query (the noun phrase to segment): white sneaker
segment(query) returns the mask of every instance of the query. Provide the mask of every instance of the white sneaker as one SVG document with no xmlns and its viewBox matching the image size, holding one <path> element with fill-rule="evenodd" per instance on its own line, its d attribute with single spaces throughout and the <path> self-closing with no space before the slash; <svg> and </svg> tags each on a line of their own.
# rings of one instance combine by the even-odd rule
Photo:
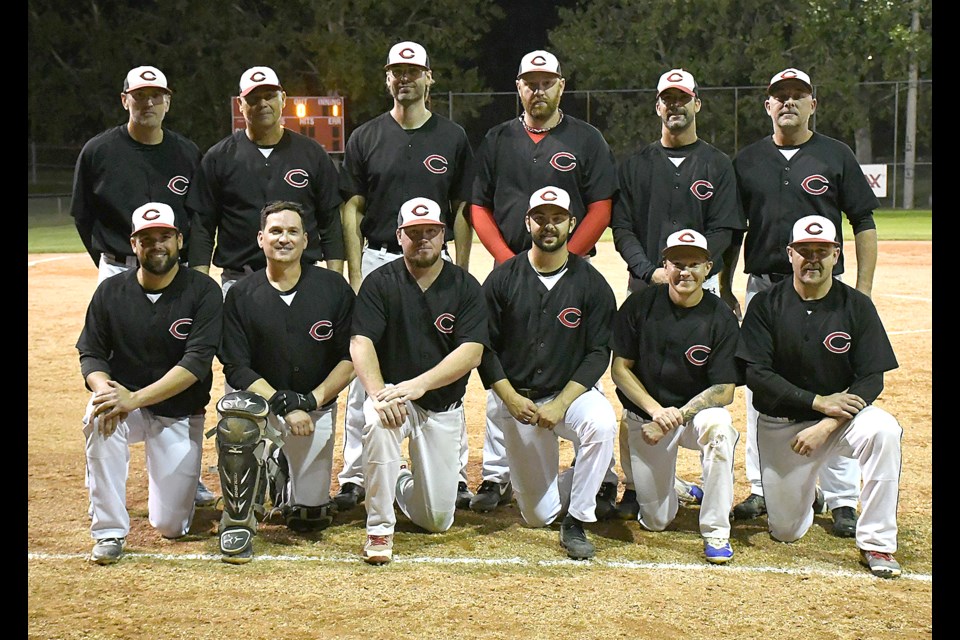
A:
<svg viewBox="0 0 960 640">
<path fill-rule="evenodd" d="M 92 551 L 90 560 L 100 565 L 107 565 L 116 563 L 121 558 L 125 544 L 125 538 L 104 538 L 96 541 Z"/>
<path fill-rule="evenodd" d="M 366 563 L 374 565 L 381 565 L 389 563 L 392 559 L 393 534 L 383 535 L 368 535 L 363 551 L 363 558 Z"/>
</svg>

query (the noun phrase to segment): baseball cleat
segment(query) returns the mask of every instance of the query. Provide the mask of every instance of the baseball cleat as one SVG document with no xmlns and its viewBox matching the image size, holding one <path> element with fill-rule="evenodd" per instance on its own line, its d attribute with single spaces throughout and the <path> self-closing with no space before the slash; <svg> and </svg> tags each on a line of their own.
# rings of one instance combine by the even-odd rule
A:
<svg viewBox="0 0 960 640">
<path fill-rule="evenodd" d="M 348 482 L 342 485 L 339 491 L 334 498 L 338 511 L 343 512 L 348 511 L 364 500 L 365 496 L 365 489 L 356 483 Z"/>
<path fill-rule="evenodd" d="M 813 504 L 813 509 L 814 515 L 821 515 L 826 513 L 827 511 L 825 500 L 825 496 L 819 486 L 815 490 L 815 498 Z"/>
<path fill-rule="evenodd" d="M 458 484 L 458 489 L 456 503 L 456 509 L 466 510 L 470 508 L 470 503 L 474 495 L 468 488 L 467 483 L 461 480 Z"/>
<path fill-rule="evenodd" d="M 471 510 L 477 512 L 488 512 L 492 511 L 501 505 L 509 502 L 512 498 L 512 486 L 510 482 L 503 483 L 499 483 L 489 480 L 484 480 L 475 495 L 471 500 L 469 505 Z"/>
<path fill-rule="evenodd" d="M 746 520 L 753 519 L 767 513 L 764 496 L 752 493 L 750 496 L 733 508 L 732 515 L 735 520 Z"/>
<path fill-rule="evenodd" d="M 116 563 L 121 558 L 125 544 L 125 538 L 106 538 L 97 540 L 92 550 L 90 560 L 100 565 L 107 565 Z"/>
<path fill-rule="evenodd" d="M 374 565 L 383 565 L 392 561 L 393 534 L 383 535 L 368 535 L 363 551 L 363 558 L 366 563 Z"/>
<path fill-rule="evenodd" d="M 855 537 L 857 525 L 857 515 L 855 509 L 851 507 L 838 507 L 831 510 L 834 523 L 832 529 L 833 535 L 844 538 L 850 538 Z"/>
<path fill-rule="evenodd" d="M 611 482 L 603 482 L 596 496 L 596 502 L 595 515 L 598 521 L 606 520 L 612 517 L 616 512 L 617 483 Z"/>
<path fill-rule="evenodd" d="M 221 532 L 220 537 L 220 550 L 222 555 L 221 560 L 226 563 L 231 564 L 244 564 L 250 562 L 253 556 L 252 544 L 253 532 L 249 529 L 241 527 L 230 527 Z"/>
<path fill-rule="evenodd" d="M 583 527 L 583 523 L 569 514 L 567 514 L 562 521 L 560 531 L 560 544 L 566 550 L 569 557 L 575 560 L 585 560 L 594 557 L 595 553 L 595 547 L 587 538 Z"/>
<path fill-rule="evenodd" d="M 638 520 L 640 510 L 638 504 L 635 490 L 631 489 L 625 489 L 622 497 L 617 506 L 617 516 L 623 520 Z"/>
<path fill-rule="evenodd" d="M 216 495 L 208 489 L 202 481 L 198 479 L 198 483 L 195 496 L 195 505 L 198 507 L 204 507 L 213 505 L 216 501 Z"/>
<path fill-rule="evenodd" d="M 687 482 L 679 478 L 675 478 L 675 490 L 680 505 L 697 505 L 702 504 L 703 492 L 701 488 L 695 484 Z"/>
<path fill-rule="evenodd" d="M 875 551 L 860 550 L 861 558 L 861 563 L 868 567 L 873 575 L 881 578 L 890 579 L 899 577 L 902 572 L 901 567 L 891 554 Z"/>
<path fill-rule="evenodd" d="M 734 554 L 728 538 L 721 538 L 709 537 L 704 539 L 704 554 L 707 561 L 713 564 L 724 564 L 730 561 Z"/>
</svg>

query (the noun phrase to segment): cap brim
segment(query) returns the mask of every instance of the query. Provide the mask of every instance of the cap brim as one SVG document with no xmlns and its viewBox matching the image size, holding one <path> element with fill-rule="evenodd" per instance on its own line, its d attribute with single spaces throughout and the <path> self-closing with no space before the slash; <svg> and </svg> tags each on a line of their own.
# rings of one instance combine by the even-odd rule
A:
<svg viewBox="0 0 960 640">
<path fill-rule="evenodd" d="M 805 81 L 801 79 L 796 77 L 786 78 L 778 80 L 768 85 L 767 91 L 769 92 L 774 86 L 781 83 L 790 81 L 794 81 L 799 83 L 806 87 L 809 91 L 813 90 L 811 85 Z"/>
<path fill-rule="evenodd" d="M 134 87 L 125 89 L 122 93 L 128 93 L 139 89 L 148 88 L 158 88 L 167 92 L 168 93 L 172 93 L 172 89 L 158 84 L 142 84 Z"/>
<path fill-rule="evenodd" d="M 428 66 L 416 63 L 410 62 L 395 62 L 384 65 L 384 70 L 388 70 L 392 67 L 401 65 L 418 67 L 428 71 L 432 69 Z"/>
<path fill-rule="evenodd" d="M 691 96 L 695 96 L 697 94 L 686 87 L 678 85 L 668 85 L 658 92 L 658 97 L 665 91 L 669 89 L 676 89 L 681 91 Z"/>
<path fill-rule="evenodd" d="M 243 97 L 247 95 L 256 89 L 263 87 L 271 87 L 278 90 L 283 91 L 282 86 L 273 84 L 262 84 L 254 85 L 248 88 L 244 91 L 240 93 L 240 96 Z"/>
<path fill-rule="evenodd" d="M 402 229 L 414 226 L 428 225 L 439 226 L 445 226 L 444 222 L 439 222 L 432 220 L 413 220 L 405 223 L 399 226 L 398 229 Z"/>
<path fill-rule="evenodd" d="M 832 244 L 836 246 L 840 246 L 840 242 L 833 240 L 829 240 L 821 238 L 802 238 L 797 240 L 791 241 L 788 246 L 791 246 L 796 244 L 811 243 Z"/>
<path fill-rule="evenodd" d="M 709 250 L 695 245 L 678 245 L 663 249 L 661 256 L 665 258 L 668 257 L 668 254 L 677 250 L 684 249 L 692 249 L 696 250 L 700 252 L 708 259 L 710 258 L 710 254 Z"/>
<path fill-rule="evenodd" d="M 549 207 L 563 212 L 567 214 L 572 216 L 570 210 L 562 206 L 557 204 L 546 203 L 542 203 L 528 209 L 527 215 L 537 210 Z"/>
<path fill-rule="evenodd" d="M 156 228 L 162 228 L 171 229 L 179 233 L 179 229 L 175 226 L 164 223 L 157 223 L 153 224 L 148 224 L 143 226 L 139 229 L 131 233 L 131 237 L 143 231 Z"/>
</svg>

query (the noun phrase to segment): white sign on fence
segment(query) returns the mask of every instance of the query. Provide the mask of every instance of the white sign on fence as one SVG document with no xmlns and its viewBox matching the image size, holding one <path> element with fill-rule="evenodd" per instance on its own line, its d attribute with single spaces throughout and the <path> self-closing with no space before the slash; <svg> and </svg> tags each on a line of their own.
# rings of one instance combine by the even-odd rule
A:
<svg viewBox="0 0 960 640">
<path fill-rule="evenodd" d="M 860 164 L 863 173 L 874 193 L 878 198 L 887 197 L 887 164 Z"/>
</svg>

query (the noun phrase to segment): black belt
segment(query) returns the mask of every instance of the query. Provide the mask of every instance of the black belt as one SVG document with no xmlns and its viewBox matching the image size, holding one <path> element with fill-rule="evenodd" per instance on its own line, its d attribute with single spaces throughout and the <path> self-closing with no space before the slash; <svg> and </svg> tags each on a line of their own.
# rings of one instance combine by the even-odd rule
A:
<svg viewBox="0 0 960 640">
<path fill-rule="evenodd" d="M 120 256 L 113 254 L 102 252 L 101 254 L 106 262 L 115 266 L 136 267 L 139 265 L 136 256 Z"/>
<path fill-rule="evenodd" d="M 516 388 L 515 391 L 520 395 L 526 398 L 536 401 L 549 396 L 554 395 L 559 391 L 548 391 L 536 389 L 522 388 Z"/>
<path fill-rule="evenodd" d="M 368 241 L 367 245 L 369 249 L 376 251 L 382 250 L 389 253 L 398 254 L 402 253 L 401 247 L 398 243 L 392 242 L 381 243 L 372 241 Z"/>
</svg>

